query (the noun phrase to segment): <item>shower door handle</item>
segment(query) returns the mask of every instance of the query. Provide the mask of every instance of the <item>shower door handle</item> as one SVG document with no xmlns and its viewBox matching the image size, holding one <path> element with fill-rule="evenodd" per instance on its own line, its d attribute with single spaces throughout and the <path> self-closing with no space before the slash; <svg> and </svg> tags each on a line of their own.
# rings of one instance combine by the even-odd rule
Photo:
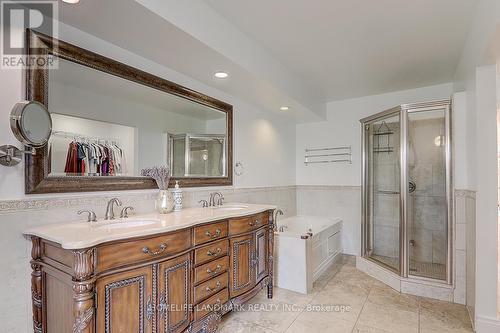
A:
<svg viewBox="0 0 500 333">
<path fill-rule="evenodd" d="M 409 193 L 413 193 L 416 189 L 416 184 L 415 182 L 410 180 L 409 183 Z"/>
</svg>

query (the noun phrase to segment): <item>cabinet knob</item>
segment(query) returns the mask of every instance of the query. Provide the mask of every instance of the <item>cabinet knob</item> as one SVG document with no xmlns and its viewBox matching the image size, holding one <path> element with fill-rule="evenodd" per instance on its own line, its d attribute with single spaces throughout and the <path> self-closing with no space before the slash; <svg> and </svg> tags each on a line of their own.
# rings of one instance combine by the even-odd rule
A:
<svg viewBox="0 0 500 333">
<path fill-rule="evenodd" d="M 148 299 L 147 303 L 146 312 L 146 316 L 149 322 L 150 320 L 151 322 L 154 312 L 154 304 L 153 306 L 151 299 L 151 295 Z"/>
<path fill-rule="evenodd" d="M 222 249 L 220 248 L 218 248 L 214 251 L 210 251 L 212 250 L 207 251 L 207 256 L 214 256 L 219 255 L 222 251 Z"/>
<path fill-rule="evenodd" d="M 210 231 L 206 231 L 205 235 L 208 236 L 208 237 L 213 239 L 219 237 L 221 235 L 221 231 L 220 229 L 216 229 L 215 233 L 212 235 Z"/>
<path fill-rule="evenodd" d="M 254 221 L 249 223 L 250 226 L 255 226 L 260 224 L 260 220 L 259 219 L 255 219 Z"/>
<path fill-rule="evenodd" d="M 207 292 L 210 292 L 215 291 L 219 289 L 220 289 L 221 285 L 221 283 L 219 280 L 216 284 L 216 286 L 214 287 L 207 286 L 206 289 Z"/>
<path fill-rule="evenodd" d="M 159 249 L 155 251 L 150 250 L 150 248 L 148 247 L 143 247 L 142 252 L 146 254 L 149 254 L 153 256 L 158 255 L 162 253 L 166 250 L 167 246 L 167 244 L 166 243 L 162 243 L 161 245 L 160 243 Z"/>
<path fill-rule="evenodd" d="M 217 274 L 221 271 L 222 267 L 220 264 L 216 266 L 215 270 L 211 270 L 210 268 L 207 268 L 207 273 L 212 275 L 216 275 Z"/>
</svg>

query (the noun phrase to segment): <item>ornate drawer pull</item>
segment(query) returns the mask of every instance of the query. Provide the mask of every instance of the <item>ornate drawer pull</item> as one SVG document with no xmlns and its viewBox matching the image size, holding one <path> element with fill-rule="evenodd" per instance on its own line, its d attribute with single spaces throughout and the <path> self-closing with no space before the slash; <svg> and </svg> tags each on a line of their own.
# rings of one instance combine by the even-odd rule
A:
<svg viewBox="0 0 500 333">
<path fill-rule="evenodd" d="M 142 250 L 143 253 L 153 255 L 153 256 L 158 255 L 162 253 L 166 250 L 167 246 L 167 244 L 163 243 L 164 244 L 160 244 L 159 249 L 156 251 L 152 251 L 148 248 L 150 247 L 144 247 Z"/>
<path fill-rule="evenodd" d="M 146 316 L 149 322 L 150 320 L 151 322 L 153 315 L 154 311 L 154 306 L 151 301 L 151 295 L 148 299 L 147 303 L 146 312 Z"/>
<path fill-rule="evenodd" d="M 158 311 L 159 313 L 159 318 L 162 319 L 163 315 L 166 314 L 167 308 L 168 306 L 166 302 L 166 297 L 165 292 L 162 292 L 160 298 Z"/>
<path fill-rule="evenodd" d="M 214 252 L 210 250 L 208 251 L 207 252 L 207 256 L 214 256 L 219 255 L 222 251 L 222 249 L 221 248 L 217 248 L 215 252 L 214 250 Z"/>
<path fill-rule="evenodd" d="M 258 219 L 254 220 L 254 221 L 249 223 L 250 226 L 254 226 L 260 224 L 260 220 Z"/>
<path fill-rule="evenodd" d="M 221 231 L 220 229 L 216 229 L 215 233 L 213 236 L 210 231 L 206 231 L 205 235 L 208 236 L 208 237 L 213 239 L 219 237 L 221 235 Z"/>
<path fill-rule="evenodd" d="M 206 268 L 208 269 L 206 270 L 208 274 L 215 275 L 219 273 L 221 271 L 222 267 L 219 263 L 216 267 L 216 269 L 212 271 L 210 268 Z"/>
<path fill-rule="evenodd" d="M 209 292 L 215 291 L 219 289 L 220 289 L 221 285 L 221 283 L 222 282 L 218 281 L 215 287 L 212 288 L 208 286 L 206 287 L 206 291 Z"/>
</svg>

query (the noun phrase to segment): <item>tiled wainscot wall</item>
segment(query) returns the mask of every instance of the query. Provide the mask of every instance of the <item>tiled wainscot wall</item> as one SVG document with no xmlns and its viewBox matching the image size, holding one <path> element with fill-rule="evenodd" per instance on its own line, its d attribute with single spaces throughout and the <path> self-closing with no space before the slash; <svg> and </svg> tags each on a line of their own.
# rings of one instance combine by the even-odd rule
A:
<svg viewBox="0 0 500 333">
<path fill-rule="evenodd" d="M 72 195 L 40 197 L 36 196 L 30 199 L 10 201 L 0 201 L 0 250 L 4 255 L 0 256 L 0 267 L 9 274 L 0 274 L 0 294 L 2 298 L 0 305 L 0 323 L 4 323 L 1 330 L 7 332 L 32 332 L 30 282 L 31 277 L 30 260 L 31 243 L 22 237 L 22 232 L 27 228 L 40 225 L 54 223 L 64 223 L 85 219 L 76 215 L 76 211 L 83 209 L 94 209 L 101 219 L 105 211 L 107 201 L 111 198 L 118 197 L 126 205 L 130 205 L 135 208 L 134 213 L 148 213 L 154 211 L 154 203 L 157 191 L 135 191 L 99 194 L 91 193 Z M 210 192 L 219 191 L 223 193 L 227 202 L 262 203 L 273 204 L 281 207 L 287 216 L 296 215 L 296 196 L 295 186 L 284 187 L 248 188 L 219 188 L 187 189 L 184 193 L 184 207 L 191 207 L 198 206 L 199 200 L 208 198 Z"/>
</svg>

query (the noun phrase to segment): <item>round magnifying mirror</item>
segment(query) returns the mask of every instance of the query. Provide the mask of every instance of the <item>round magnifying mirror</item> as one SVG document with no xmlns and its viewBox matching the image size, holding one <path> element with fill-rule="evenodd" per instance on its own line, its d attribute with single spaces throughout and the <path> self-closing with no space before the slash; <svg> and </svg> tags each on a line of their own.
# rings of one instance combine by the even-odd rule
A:
<svg viewBox="0 0 500 333">
<path fill-rule="evenodd" d="M 35 148 L 44 146 L 48 141 L 51 135 L 52 129 L 52 121 L 51 116 L 46 107 L 41 103 L 34 101 L 24 101 L 16 104 L 12 110 L 10 122 L 12 131 L 18 140 L 24 144 Z"/>
</svg>

